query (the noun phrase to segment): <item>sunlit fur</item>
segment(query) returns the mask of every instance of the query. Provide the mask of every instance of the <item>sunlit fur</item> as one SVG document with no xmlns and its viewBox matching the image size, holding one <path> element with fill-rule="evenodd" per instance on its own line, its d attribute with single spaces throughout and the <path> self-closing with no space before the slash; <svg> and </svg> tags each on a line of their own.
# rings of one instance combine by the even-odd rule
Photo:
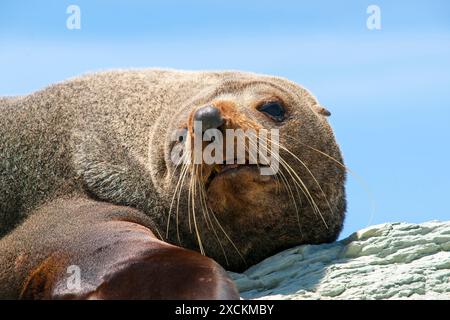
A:
<svg viewBox="0 0 450 320">
<path fill-rule="evenodd" d="M 56 198 L 82 195 L 139 209 L 153 220 L 156 234 L 166 241 L 199 251 L 213 258 L 230 270 L 241 270 L 282 249 L 304 243 L 318 243 L 335 241 L 342 227 L 345 210 L 345 167 L 332 130 L 327 120 L 328 111 L 304 88 L 288 80 L 276 77 L 238 72 L 192 72 L 148 69 L 104 72 L 71 79 L 26 96 L 13 98 L 0 98 L 0 191 L 0 236 L 11 232 L 40 205 Z M 260 180 L 251 169 L 239 171 L 237 178 L 222 176 L 213 182 L 209 188 L 204 184 L 213 168 L 204 164 L 173 164 L 170 153 L 177 143 L 172 135 L 179 128 L 191 129 L 193 111 L 211 103 L 220 109 L 226 121 L 224 128 L 280 129 L 279 155 L 271 154 L 280 162 L 280 171 L 271 181 Z M 278 124 L 255 108 L 267 99 L 281 99 L 287 110 L 287 119 Z M 189 143 L 184 157 L 191 157 Z"/>
</svg>

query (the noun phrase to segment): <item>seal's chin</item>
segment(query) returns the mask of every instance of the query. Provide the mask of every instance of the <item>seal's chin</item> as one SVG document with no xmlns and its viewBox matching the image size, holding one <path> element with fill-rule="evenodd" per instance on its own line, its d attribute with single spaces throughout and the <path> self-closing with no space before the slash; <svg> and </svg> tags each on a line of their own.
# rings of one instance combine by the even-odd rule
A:
<svg viewBox="0 0 450 320">
<path fill-rule="evenodd" d="M 260 168 L 256 165 L 242 165 L 234 164 L 232 165 L 223 165 L 217 170 L 213 170 L 206 183 L 208 203 L 215 213 L 225 213 L 238 215 L 250 211 L 254 212 L 256 208 L 272 207 L 279 191 L 277 187 L 275 176 L 265 175 L 261 175 Z"/>
</svg>

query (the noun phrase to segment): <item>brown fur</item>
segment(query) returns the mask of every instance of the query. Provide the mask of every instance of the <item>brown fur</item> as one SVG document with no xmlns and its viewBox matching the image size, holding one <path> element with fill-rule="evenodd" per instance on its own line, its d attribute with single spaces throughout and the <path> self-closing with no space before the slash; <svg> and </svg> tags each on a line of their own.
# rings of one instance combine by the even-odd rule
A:
<svg viewBox="0 0 450 320">
<path fill-rule="evenodd" d="M 208 192 L 209 204 L 217 209 L 216 216 L 224 232 L 216 225 L 218 239 L 209 227 L 205 217 L 200 212 L 197 216 L 198 227 L 206 254 L 231 270 L 240 270 L 286 247 L 304 243 L 317 243 L 334 241 L 341 230 L 345 211 L 345 170 L 334 161 L 313 149 L 318 149 L 342 163 L 342 158 L 331 129 L 325 117 L 328 113 L 307 90 L 283 78 L 237 72 L 190 72 L 148 69 L 150 70 L 115 71 L 87 75 L 60 83 L 24 97 L 0 99 L 0 130 L 1 140 L 0 163 L 0 236 L 8 234 L 8 245 L 14 242 L 15 228 L 33 214 L 40 205 L 62 197 L 67 198 L 81 196 L 138 209 L 150 219 L 152 231 L 165 241 L 195 250 L 199 249 L 197 236 L 189 226 L 185 185 L 180 202 L 180 217 L 178 224 L 172 211 L 168 238 L 165 233 L 170 204 L 179 173 L 170 160 L 170 152 L 175 143 L 169 138 L 174 130 L 188 126 L 193 111 L 206 104 L 214 104 L 224 110 L 227 118 L 227 127 L 280 128 L 280 142 L 304 162 L 317 180 L 322 190 L 317 185 L 308 171 L 291 156 L 282 150 L 282 155 L 304 181 L 321 210 L 326 226 L 303 195 L 299 195 L 299 221 L 285 189 L 254 181 L 254 175 L 244 169 L 239 181 L 218 179 Z M 274 123 L 255 109 L 257 103 L 278 96 L 288 108 L 288 119 L 282 124 Z M 38 234 L 20 235 L 32 243 L 45 243 L 50 234 L 42 232 Z M 11 261 L 3 257 L 0 262 L 0 270 L 7 270 Z"/>
<path fill-rule="evenodd" d="M 155 227 L 147 216 L 135 209 L 92 200 L 81 196 L 57 199 L 39 208 L 22 224 L 0 241 L 0 299 L 188 299 L 210 299 L 238 297 L 235 287 L 222 268 L 213 261 L 199 254 L 169 244 L 156 239 L 151 230 Z M 67 285 L 70 279 L 69 266 L 79 267 L 81 279 L 80 288 L 72 288 Z"/>
</svg>

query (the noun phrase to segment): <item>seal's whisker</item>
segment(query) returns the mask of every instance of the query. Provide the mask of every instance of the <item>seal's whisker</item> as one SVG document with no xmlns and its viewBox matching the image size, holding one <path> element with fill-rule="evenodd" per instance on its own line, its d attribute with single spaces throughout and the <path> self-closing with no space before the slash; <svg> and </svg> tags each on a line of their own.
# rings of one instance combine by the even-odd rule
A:
<svg viewBox="0 0 450 320">
<path fill-rule="evenodd" d="M 280 170 L 280 173 L 283 178 L 284 184 L 289 193 L 295 208 L 297 221 L 300 233 L 302 233 L 301 228 L 300 217 L 300 213 L 291 187 L 285 174 Z M 298 184 L 294 184 L 295 189 L 296 189 L 297 197 L 299 200 L 301 205 L 301 196 L 299 190 Z M 284 170 L 284 165 L 282 162 L 282 167 Z M 302 189 L 303 194 L 307 195 L 305 194 Z"/>
<path fill-rule="evenodd" d="M 248 139 L 249 146 L 254 146 L 256 149 L 256 151 L 258 147 L 258 143 L 256 142 L 258 139 L 255 133 L 250 133 L 250 139 Z M 249 160 L 253 160 L 256 164 L 258 168 L 259 170 L 260 168 L 260 164 L 258 161 L 257 156 L 252 157 L 252 155 L 249 151 L 249 147 L 248 149 L 246 145 L 246 149 L 245 150 L 248 155 L 249 159 Z M 278 173 L 276 173 L 275 176 L 277 179 L 277 184 L 278 192 L 280 187 L 279 185 L 280 183 Z M 266 146 L 265 150 L 269 151 Z"/>
<path fill-rule="evenodd" d="M 224 229 L 212 210 L 211 211 L 212 215 L 215 221 L 227 239 L 236 251 L 244 263 L 245 264 L 247 264 L 245 259 L 243 255 L 242 255 L 240 251 L 232 240 L 228 234 Z"/>
<path fill-rule="evenodd" d="M 170 224 L 170 219 L 172 210 L 174 203 L 175 197 L 177 197 L 176 212 L 176 218 L 177 238 L 179 243 L 181 243 L 179 232 L 178 218 L 179 212 L 179 200 L 182 189 L 182 186 L 184 181 L 184 177 L 187 171 L 187 165 L 185 164 L 184 163 L 180 171 L 180 175 L 177 182 L 173 195 L 171 203 L 169 210 L 167 221 L 166 233 L 166 237 L 168 237 L 169 230 Z M 177 196 L 178 193 L 178 198 Z"/>
<path fill-rule="evenodd" d="M 222 232 L 233 247 L 246 265 L 246 261 L 242 254 L 234 242 L 228 234 L 224 229 L 215 215 L 212 209 L 210 207 L 208 211 L 208 218 L 209 216 L 209 211 L 210 211 L 214 219 L 214 220 Z M 225 258 L 228 264 L 228 259 L 226 255 L 225 251 L 215 230 L 213 226 L 212 231 L 216 234 L 219 244 L 222 249 Z M 204 190 L 204 184 L 202 183 L 201 185 L 203 189 L 203 192 L 205 200 L 206 208 L 208 208 L 206 201 L 206 190 Z M 212 221 L 211 220 L 211 225 L 213 225 Z"/>
<path fill-rule="evenodd" d="M 331 214 L 335 213 L 334 212 L 328 199 L 328 198 L 323 190 L 323 189 L 318 181 L 314 175 L 308 167 L 303 161 L 290 151 L 286 148 L 284 146 L 280 145 L 280 147 L 290 153 L 296 160 L 300 162 L 303 167 L 304 165 L 304 167 L 311 176 L 318 187 L 324 198 L 326 202 Z"/>
<path fill-rule="evenodd" d="M 168 238 L 170 224 L 170 220 L 171 214 L 175 200 L 178 190 L 179 188 L 181 193 L 181 179 L 183 175 L 183 171 L 187 170 L 187 166 L 184 162 L 181 169 L 180 175 L 178 178 L 178 180 L 172 197 L 171 202 L 169 209 L 167 221 L 166 232 L 166 238 Z M 170 178 L 171 179 L 173 178 L 174 172 L 178 169 L 179 165 L 180 164 L 177 164 Z M 180 160 L 183 161 L 183 158 Z"/>
<path fill-rule="evenodd" d="M 322 151 L 302 142 L 295 138 L 290 136 L 286 136 L 289 138 L 293 139 L 297 142 L 310 149 L 328 158 L 337 164 L 341 167 L 346 171 L 351 174 L 356 178 L 364 185 L 366 183 L 364 179 L 354 171 L 348 167 L 346 166 L 341 162 L 330 155 Z"/>
<path fill-rule="evenodd" d="M 245 151 L 247 152 L 249 159 L 249 160 L 253 160 L 256 164 L 259 170 L 260 168 L 260 164 L 257 159 L 257 155 L 253 157 L 251 153 L 249 152 L 247 148 L 246 149 Z M 254 134 L 252 134 L 251 137 L 251 139 L 248 140 L 249 145 L 254 146 L 257 150 L 258 145 L 252 138 L 256 138 Z M 275 175 L 277 183 L 277 192 L 281 191 L 280 190 L 280 177 L 277 172 Z M 272 152 L 266 148 L 266 150 L 270 152 Z"/>
<path fill-rule="evenodd" d="M 184 158 L 186 157 L 186 152 L 183 152 L 183 154 L 179 160 L 179 162 L 175 164 L 173 170 L 170 175 L 169 174 L 168 180 L 172 180 L 172 179 L 174 176 L 176 172 L 180 165 L 181 164 L 185 164 Z"/>
<path fill-rule="evenodd" d="M 277 180 L 279 184 L 280 178 L 289 195 L 290 199 L 294 205 L 297 219 L 297 223 L 299 228 L 300 233 L 302 233 L 301 229 L 299 212 L 295 198 L 294 193 L 293 195 L 292 189 L 288 183 L 286 177 L 282 171 L 280 171 L 276 173 Z M 266 146 L 262 145 L 259 146 L 264 147 L 265 151 L 269 152 L 272 156 L 276 157 L 275 153 Z M 300 202 L 301 200 L 297 186 L 295 186 Z M 249 143 L 255 145 L 256 147 L 256 143 L 249 140 Z M 267 159 L 265 159 L 265 162 L 267 162 Z M 259 169 L 259 164 L 258 167 Z"/>
<path fill-rule="evenodd" d="M 297 220 L 297 222 L 299 229 L 300 233 L 302 234 L 299 211 L 292 189 L 287 180 L 287 179 L 284 174 L 280 170 L 280 172 L 282 175 L 283 179 L 283 183 L 286 189 L 290 195 L 291 200 L 293 203 L 295 208 Z M 295 184 L 297 195 L 300 202 L 301 202 L 301 199 L 299 191 L 297 186 Z"/>
<path fill-rule="evenodd" d="M 280 143 L 276 144 L 281 148 L 287 152 L 299 162 L 301 163 L 301 164 L 307 171 L 311 176 L 318 187 L 324 198 L 326 202 L 331 214 L 333 214 L 333 211 L 329 202 L 328 198 L 322 188 L 318 181 L 314 175 L 305 163 L 298 157 L 295 154 L 285 147 Z"/>
<path fill-rule="evenodd" d="M 274 153 L 266 147 L 267 148 L 265 149 L 270 151 L 272 156 L 274 156 L 287 171 L 296 184 L 299 186 L 302 191 L 302 192 L 308 200 L 314 211 L 315 212 L 320 214 L 321 216 L 321 213 L 319 209 L 307 187 L 296 171 L 295 171 L 279 153 L 277 154 Z M 269 138 L 267 138 L 270 143 L 278 146 L 280 147 L 282 146 L 278 143 Z M 290 153 L 292 153 L 284 147 L 282 148 Z M 300 182 L 300 185 L 298 185 L 298 182 Z M 291 174 L 293 173 L 294 175 Z"/>
<path fill-rule="evenodd" d="M 272 154 L 273 156 L 277 158 L 277 159 L 283 167 L 285 167 L 287 171 L 293 180 L 300 188 L 310 204 L 315 213 L 319 215 L 321 218 L 327 229 L 329 227 L 328 226 L 320 210 L 311 194 L 309 190 L 303 181 L 299 176 L 297 172 L 280 156 L 275 155 L 277 154 Z M 277 145 L 272 139 L 268 139 L 268 141 Z"/>
<path fill-rule="evenodd" d="M 187 160 L 191 158 L 191 153 L 189 148 L 186 148 L 186 151 L 184 155 L 185 159 L 183 159 L 183 165 L 181 170 L 179 179 L 180 183 L 180 185 L 178 188 L 177 204 L 176 209 L 176 230 L 178 243 L 181 243 L 181 239 L 179 229 L 179 208 L 181 195 L 182 191 L 182 187 L 184 184 L 185 179 L 189 171 L 189 163 Z M 188 208 L 188 217 L 189 215 L 189 206 Z M 176 189 L 175 191 L 174 195 L 175 193 L 176 195 Z"/>
<path fill-rule="evenodd" d="M 201 201 L 204 203 L 204 207 L 206 211 L 206 217 L 209 224 L 211 224 L 211 228 L 224 256 L 227 265 L 229 265 L 228 257 L 227 256 L 223 246 L 211 220 L 208 206 L 206 200 L 206 191 L 204 187 L 204 185 L 200 180 L 199 184 L 199 188 L 201 193 Z"/>
<path fill-rule="evenodd" d="M 184 186 L 184 182 L 186 175 L 187 175 L 189 166 L 186 164 L 185 163 L 183 167 L 184 171 L 180 176 L 182 180 L 180 186 L 177 198 L 176 217 L 176 224 L 177 238 L 179 243 L 181 243 L 181 240 L 179 232 L 179 207 L 182 189 L 183 184 Z"/>
<path fill-rule="evenodd" d="M 208 206 L 206 198 L 206 192 L 204 188 L 203 179 L 198 179 L 198 181 L 197 181 L 200 194 L 200 202 L 203 214 L 204 217 L 208 228 L 208 230 L 212 230 L 215 231 L 209 215 Z"/>
<path fill-rule="evenodd" d="M 301 141 L 297 138 L 289 135 L 287 134 L 282 135 L 293 140 L 296 142 L 297 142 L 310 149 L 323 155 L 337 163 L 338 165 L 342 167 L 348 171 L 352 171 L 350 169 L 341 162 L 330 155 L 324 152 L 305 143 Z"/>
<path fill-rule="evenodd" d="M 192 216 L 194 227 L 195 232 L 196 234 L 197 240 L 201 254 L 205 255 L 205 251 L 203 246 L 199 229 L 197 223 L 196 215 L 195 210 L 196 189 L 196 178 L 198 173 L 197 172 L 198 166 L 193 165 L 194 172 L 191 174 L 192 190 L 191 197 L 192 197 L 191 201 L 192 205 Z"/>
<path fill-rule="evenodd" d="M 181 187 L 181 178 L 183 175 L 183 171 L 188 169 L 187 168 L 186 160 L 187 158 L 188 152 L 183 152 L 183 154 L 178 163 L 176 163 L 174 167 L 172 172 L 169 177 L 169 181 L 171 181 L 172 180 L 180 165 L 181 164 L 180 176 L 178 178 L 171 201 L 171 202 L 168 214 L 168 221 L 166 229 L 166 236 L 167 238 L 170 223 L 170 219 L 171 213 L 176 195 L 179 187 L 180 189 Z"/>
<path fill-rule="evenodd" d="M 190 173 L 190 177 L 188 191 L 188 220 L 189 232 L 192 233 L 192 225 L 191 218 L 192 202 L 191 204 L 192 198 L 192 188 L 193 178 L 194 166 L 192 163 Z"/>
<path fill-rule="evenodd" d="M 290 174 L 293 179 L 294 183 L 300 183 L 299 187 L 306 192 L 305 196 L 306 196 L 310 204 L 315 212 L 319 215 L 326 227 L 327 228 L 329 227 L 328 226 L 317 204 L 311 194 L 309 190 L 303 181 L 299 176 L 295 170 L 285 161 L 282 159 L 280 159 L 280 163 L 284 163 L 286 168 Z"/>
<path fill-rule="evenodd" d="M 200 194 L 200 204 L 203 216 L 205 220 L 208 229 L 209 231 L 212 227 L 212 225 L 210 225 L 210 219 L 208 219 L 207 215 L 207 211 L 206 197 L 203 192 L 203 187 L 202 189 L 204 179 L 203 172 L 203 162 L 200 166 L 200 171 L 199 169 L 200 174 L 198 178 L 197 176 L 197 183 L 199 188 Z"/>
<path fill-rule="evenodd" d="M 292 191 L 292 189 L 288 182 L 288 180 L 284 173 L 280 171 L 276 173 L 276 177 L 281 177 L 283 184 L 285 187 L 295 208 L 297 220 L 297 222 L 299 229 L 299 230 L 302 235 L 300 220 L 299 211 L 295 197 Z M 281 155 L 274 154 L 273 150 L 269 149 L 266 145 L 260 145 L 260 147 L 263 147 L 265 151 L 269 152 L 270 153 L 272 157 L 276 158 L 278 162 Z M 297 184 L 294 184 L 300 204 L 301 204 L 301 199 L 300 192 L 299 192 Z M 283 162 L 282 164 L 282 168 L 284 166 Z M 265 159 L 265 162 L 267 162 L 267 159 Z M 266 158 L 265 155 L 264 158 Z"/>
<path fill-rule="evenodd" d="M 320 154 L 333 161 L 347 172 L 357 179 L 361 186 L 362 186 L 368 197 L 372 207 L 370 221 L 372 220 L 376 210 L 376 202 L 374 197 L 365 179 L 363 178 L 353 170 L 346 166 L 340 161 L 328 154 L 301 141 L 299 139 L 289 135 L 284 135 L 287 137 L 319 154 Z"/>
</svg>

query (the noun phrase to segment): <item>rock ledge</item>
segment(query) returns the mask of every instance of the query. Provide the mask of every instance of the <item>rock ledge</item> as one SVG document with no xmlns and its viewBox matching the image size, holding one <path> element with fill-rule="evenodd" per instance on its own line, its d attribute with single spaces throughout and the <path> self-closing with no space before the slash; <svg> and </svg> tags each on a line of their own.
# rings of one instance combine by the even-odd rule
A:
<svg viewBox="0 0 450 320">
<path fill-rule="evenodd" d="M 231 273 L 244 299 L 450 299 L 450 221 L 444 222 L 433 221 L 421 224 L 393 223 L 372 226 L 357 232 L 345 239 L 331 244 L 315 245 L 304 245 L 290 249 L 273 256 L 250 268 L 241 274 Z"/>
</svg>

